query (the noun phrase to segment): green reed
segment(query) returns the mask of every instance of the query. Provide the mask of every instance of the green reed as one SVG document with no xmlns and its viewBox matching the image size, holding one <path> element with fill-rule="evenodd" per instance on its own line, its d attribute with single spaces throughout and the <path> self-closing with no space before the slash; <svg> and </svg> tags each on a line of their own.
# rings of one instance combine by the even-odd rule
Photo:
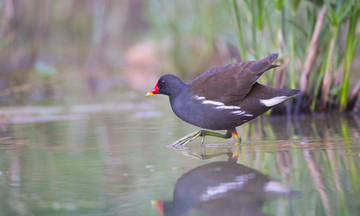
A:
<svg viewBox="0 0 360 216">
<path fill-rule="evenodd" d="M 283 72 L 279 73 L 271 71 L 265 73 L 260 82 L 271 86 L 276 83 L 276 87 L 300 88 L 311 100 L 309 108 L 314 111 L 324 111 L 335 106 L 340 111 L 346 110 L 348 103 L 349 84 L 351 67 L 359 42 L 359 33 L 355 32 L 359 19 L 360 3 L 355 0 L 346 1 L 342 0 L 308 1 L 285 1 L 281 0 L 269 1 L 232 0 L 219 2 L 215 1 L 208 1 L 204 3 L 195 3 L 191 1 L 185 1 L 177 5 L 178 9 L 174 11 L 169 2 L 160 1 L 163 5 L 164 14 L 169 14 L 170 18 L 159 14 L 151 19 L 161 19 L 164 24 L 156 26 L 164 33 L 168 32 L 171 36 L 175 45 L 172 50 L 174 63 L 179 62 L 174 68 L 183 71 L 183 76 L 188 76 L 192 71 L 193 65 L 198 65 L 196 74 L 211 68 L 205 64 L 196 63 L 203 58 L 209 59 L 211 55 L 206 55 L 206 52 L 214 53 L 217 49 L 216 45 L 220 38 L 226 43 L 228 48 L 234 45 L 234 39 L 237 43 L 238 53 L 243 61 L 259 59 L 275 52 L 280 53 L 280 57 L 276 63 L 283 65 Z M 207 38 L 206 43 L 202 42 L 205 51 L 199 54 L 188 48 L 183 42 L 196 38 L 202 41 L 205 36 Z M 316 26 L 320 10 L 326 6 L 326 12 L 324 22 Z M 310 61 L 306 75 L 302 74 L 306 61 Z M 343 66 L 340 76 L 336 75 L 339 64 Z M 178 18 L 184 16 L 184 11 L 188 12 L 185 18 L 186 22 Z M 193 24 L 188 20 L 192 20 L 198 24 Z M 175 15 L 177 11 L 182 11 L 182 13 Z M 233 62 L 230 58 L 228 63 Z M 314 36 L 316 40 L 312 42 Z M 313 56 L 308 56 L 310 52 Z"/>
<path fill-rule="evenodd" d="M 250 1 L 237 1 L 237 3 L 248 5 L 244 9 L 250 11 L 251 17 L 250 22 L 241 25 L 248 30 L 247 33 L 252 35 L 248 37 L 249 42 L 243 42 L 251 45 L 247 52 L 255 52 L 254 56 L 266 56 L 265 50 L 272 50 L 267 48 L 267 44 L 271 44 L 282 54 L 281 57 L 287 67 L 287 72 L 283 74 L 287 80 L 287 87 L 296 89 L 299 85 L 299 75 L 304 63 L 310 49 L 317 49 L 311 70 L 306 81 L 307 89 L 305 93 L 312 99 L 310 108 L 314 111 L 324 111 L 330 107 L 339 107 L 339 111 L 343 111 L 347 108 L 348 98 L 350 73 L 353 60 L 359 41 L 359 33 L 356 33 L 356 26 L 359 19 L 360 3 L 357 1 L 344 1 L 342 0 L 317 2 L 317 5 L 310 2 L 292 1 L 285 2 L 281 1 L 270 1 L 265 10 L 264 2 Z M 311 39 L 315 31 L 315 25 L 318 13 L 322 5 L 325 5 L 327 10 L 325 22 L 319 26 L 321 31 L 318 41 L 315 45 L 311 43 Z M 263 41 L 259 40 L 258 34 L 272 34 L 276 35 L 276 40 L 267 40 L 271 36 L 262 37 Z M 342 76 L 335 76 L 337 68 L 341 64 L 343 65 Z M 276 16 L 267 16 L 268 10 L 272 10 L 275 7 Z M 260 81 L 270 84 L 275 81 L 269 80 L 269 76 L 265 76 L 265 80 Z M 236 16 L 237 22 L 246 20 L 244 17 Z M 348 31 L 344 32 L 339 30 L 348 27 Z M 341 48 L 345 45 L 345 49 L 344 54 Z M 270 24 L 275 22 L 275 26 Z M 303 48 L 308 46 L 308 50 Z"/>
<path fill-rule="evenodd" d="M 239 9 L 236 0 L 233 0 L 233 10 L 234 10 L 237 27 L 238 32 L 237 37 L 239 45 L 239 51 L 242 58 L 242 59 L 246 58 L 246 48 L 244 43 L 242 27 L 241 22 Z"/>
<path fill-rule="evenodd" d="M 339 91 L 340 95 L 339 102 L 339 111 L 343 111 L 346 109 L 347 103 L 347 99 L 349 87 L 349 83 L 350 77 L 351 67 L 356 50 L 357 47 L 359 43 L 360 38 L 360 34 L 355 32 L 357 23 L 360 17 L 360 3 L 356 0 L 351 7 L 350 11 L 350 15 L 348 27 L 348 32 L 346 40 L 346 44 L 343 62 L 342 72 L 343 80 L 340 86 L 340 90 Z"/>
</svg>

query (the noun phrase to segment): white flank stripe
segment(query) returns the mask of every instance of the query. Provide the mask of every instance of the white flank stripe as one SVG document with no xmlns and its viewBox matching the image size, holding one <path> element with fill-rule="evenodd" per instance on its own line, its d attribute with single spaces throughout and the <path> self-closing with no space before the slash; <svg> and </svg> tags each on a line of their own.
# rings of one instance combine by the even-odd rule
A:
<svg viewBox="0 0 360 216">
<path fill-rule="evenodd" d="M 244 116 L 253 117 L 253 115 L 251 114 L 244 114 Z"/>
<path fill-rule="evenodd" d="M 208 187 L 206 192 L 200 196 L 200 199 L 203 201 L 207 201 L 215 199 L 217 199 L 220 197 L 224 196 L 228 191 L 235 190 L 241 190 L 245 182 L 229 182 L 225 183 L 220 183 L 219 185 L 212 187 Z"/>
<path fill-rule="evenodd" d="M 216 109 L 241 109 L 241 107 L 237 106 L 229 106 L 223 105 L 221 106 L 217 106 Z"/>
<path fill-rule="evenodd" d="M 221 182 L 217 185 L 212 187 L 207 187 L 207 189 L 202 195 L 201 193 L 200 199 L 203 201 L 207 201 L 216 199 L 225 195 L 228 191 L 237 190 L 242 190 L 245 184 L 246 184 L 251 180 L 255 178 L 255 174 L 254 173 L 250 173 L 240 176 L 236 176 L 235 181 L 229 182 Z"/>
<path fill-rule="evenodd" d="M 267 99 L 260 99 L 260 103 L 261 103 L 268 107 L 274 106 L 282 102 L 288 98 L 287 96 L 278 96 L 273 98 Z"/>
<path fill-rule="evenodd" d="M 225 103 L 214 101 L 209 100 L 205 100 L 201 103 L 206 104 L 211 104 L 219 106 L 223 106 L 224 104 Z"/>
<path fill-rule="evenodd" d="M 194 98 L 198 100 L 204 100 L 206 98 L 202 96 L 195 95 Z"/>
<path fill-rule="evenodd" d="M 209 100 L 206 100 L 206 98 L 202 96 L 195 95 L 194 98 L 197 100 L 202 100 L 202 104 L 207 104 L 216 105 L 215 109 L 241 109 L 241 107 L 239 106 L 228 106 L 221 102 Z"/>
<path fill-rule="evenodd" d="M 264 187 L 264 191 L 267 192 L 272 192 L 282 194 L 287 194 L 291 193 L 291 190 L 286 186 L 281 184 L 281 183 L 275 181 L 271 181 L 267 183 L 266 183 Z"/>
<path fill-rule="evenodd" d="M 237 115 L 241 115 L 245 114 L 245 111 L 240 111 L 242 110 L 238 111 L 233 111 L 232 113 Z"/>
</svg>

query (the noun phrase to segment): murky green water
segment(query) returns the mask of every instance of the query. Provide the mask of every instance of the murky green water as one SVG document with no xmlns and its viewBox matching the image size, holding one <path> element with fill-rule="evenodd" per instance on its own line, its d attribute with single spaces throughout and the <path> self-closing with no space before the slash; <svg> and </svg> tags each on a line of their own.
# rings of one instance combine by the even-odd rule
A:
<svg viewBox="0 0 360 216">
<path fill-rule="evenodd" d="M 163 211 L 192 215 L 360 215 L 360 117 L 351 115 L 343 116 L 303 116 L 296 118 L 263 118 L 253 122 L 250 126 L 237 128 L 243 136 L 243 144 L 237 164 L 227 161 L 228 155 L 232 150 L 233 140 L 223 140 L 215 138 L 206 138 L 206 148 L 199 147 L 200 139 L 190 143 L 188 149 L 176 150 L 165 147 L 179 138 L 198 129 L 179 120 L 172 114 L 166 100 L 157 99 L 153 102 L 139 103 L 108 111 L 92 113 L 75 112 L 61 118 L 50 118 L 46 121 L 24 120 L 6 125 L 0 139 L 0 215 L 161 215 L 151 204 L 151 200 L 166 201 L 175 201 L 163 204 Z M 295 196 L 264 193 L 264 183 L 275 180 L 298 192 Z M 206 160 L 200 160 L 196 157 L 211 158 Z"/>
</svg>

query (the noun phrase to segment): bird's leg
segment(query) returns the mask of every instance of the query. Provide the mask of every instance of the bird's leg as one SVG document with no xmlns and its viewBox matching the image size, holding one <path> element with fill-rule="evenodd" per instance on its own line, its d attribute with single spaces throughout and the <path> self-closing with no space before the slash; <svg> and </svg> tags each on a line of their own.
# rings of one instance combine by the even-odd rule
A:
<svg viewBox="0 0 360 216">
<path fill-rule="evenodd" d="M 212 136 L 226 139 L 231 138 L 232 134 L 230 131 L 226 131 L 228 132 L 224 134 L 212 131 L 206 130 L 201 130 L 194 132 L 178 140 L 169 146 L 170 147 L 179 147 L 184 146 L 195 139 L 200 136 L 204 137 L 203 138 L 201 142 L 201 145 L 203 145 L 205 135 L 206 136 Z"/>
<path fill-rule="evenodd" d="M 231 129 L 230 131 L 234 136 L 236 141 L 235 142 L 235 146 L 234 144 L 235 149 L 234 151 L 233 158 L 237 159 L 239 156 L 241 150 L 240 147 L 241 149 L 240 143 L 241 145 L 241 141 L 242 139 L 240 135 L 239 137 L 239 135 L 236 130 L 237 129 Z"/>
<path fill-rule="evenodd" d="M 207 130 L 200 130 L 201 134 L 200 136 L 202 136 L 201 145 L 203 145 L 204 141 L 206 135 L 211 136 L 227 139 L 232 137 L 232 135 L 230 131 L 228 131 L 224 134 L 218 132 Z"/>
<path fill-rule="evenodd" d="M 235 140 L 236 140 L 235 145 L 240 145 L 242 140 L 242 137 L 240 136 L 239 135 L 235 129 L 235 132 L 232 132 L 233 136 L 234 134 Z"/>
</svg>

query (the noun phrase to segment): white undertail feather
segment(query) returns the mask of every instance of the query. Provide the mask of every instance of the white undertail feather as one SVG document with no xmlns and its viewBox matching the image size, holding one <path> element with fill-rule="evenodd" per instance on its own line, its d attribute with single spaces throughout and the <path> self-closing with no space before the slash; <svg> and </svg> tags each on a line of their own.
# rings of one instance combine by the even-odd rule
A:
<svg viewBox="0 0 360 216">
<path fill-rule="evenodd" d="M 264 187 L 264 191 L 267 192 L 271 192 L 281 194 L 290 194 L 291 192 L 291 190 L 286 186 L 281 184 L 281 183 L 274 181 L 270 181 L 266 183 Z"/>
<path fill-rule="evenodd" d="M 260 103 L 264 104 L 265 106 L 270 107 L 274 106 L 282 102 L 288 98 L 290 97 L 287 96 L 278 96 L 273 98 L 267 99 L 260 99 Z"/>
</svg>

